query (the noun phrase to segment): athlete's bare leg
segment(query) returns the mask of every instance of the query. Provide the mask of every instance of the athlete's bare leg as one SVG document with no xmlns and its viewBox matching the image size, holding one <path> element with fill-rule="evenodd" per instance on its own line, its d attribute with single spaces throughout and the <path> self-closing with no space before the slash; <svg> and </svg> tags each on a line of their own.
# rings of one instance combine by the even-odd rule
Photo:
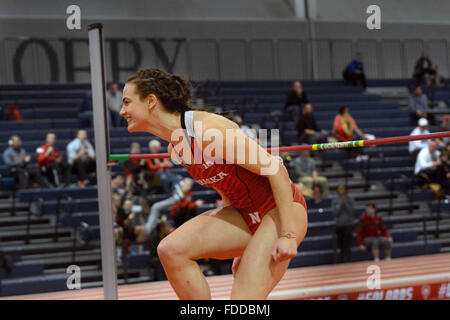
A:
<svg viewBox="0 0 450 320">
<path fill-rule="evenodd" d="M 196 261 L 203 258 L 230 259 L 242 255 L 252 236 L 250 230 L 238 211 L 232 207 L 228 206 L 219 210 L 210 210 L 188 221 L 172 233 L 162 240 L 158 247 L 158 254 L 165 271 L 168 279 L 171 285 L 180 299 L 211 299 L 210 290 L 206 280 Z"/>
<path fill-rule="evenodd" d="M 278 209 L 274 208 L 265 215 L 260 225 L 255 233 L 252 237 L 240 260 L 235 273 L 235 280 L 232 288 L 231 299 L 266 299 L 269 294 L 283 276 L 289 264 L 290 260 L 275 263 L 272 259 L 272 252 L 278 239 L 280 222 Z M 305 236 L 307 228 L 307 216 L 305 208 L 300 203 L 293 203 L 296 209 L 293 213 L 296 217 L 296 227 L 297 245 L 299 245 Z"/>
</svg>

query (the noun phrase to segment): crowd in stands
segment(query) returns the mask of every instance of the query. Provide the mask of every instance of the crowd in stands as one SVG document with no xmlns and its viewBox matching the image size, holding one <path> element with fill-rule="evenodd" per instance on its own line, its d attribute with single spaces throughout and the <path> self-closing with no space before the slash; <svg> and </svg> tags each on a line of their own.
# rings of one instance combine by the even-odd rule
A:
<svg viewBox="0 0 450 320">
<path fill-rule="evenodd" d="M 142 244 L 151 242 L 154 250 L 162 239 L 197 214 L 196 208 L 205 204 L 202 199 L 192 200 L 193 180 L 173 173 L 174 163 L 169 159 L 154 158 L 142 160 L 129 160 L 124 163 L 124 174 L 114 174 L 112 181 L 112 197 L 114 221 L 114 234 L 117 245 L 117 257 L 121 263 L 122 244 L 135 243 L 135 251 L 142 250 Z M 18 189 L 36 187 L 45 188 L 84 187 L 90 183 L 90 175 L 95 175 L 95 152 L 85 130 L 79 130 L 76 137 L 66 146 L 67 156 L 65 161 L 55 144 L 57 137 L 52 131 L 47 134 L 45 143 L 36 148 L 37 168 L 30 165 L 31 157 L 21 145 L 20 137 L 16 135 L 10 138 L 8 147 L 2 154 L 10 176 L 14 177 Z M 374 139 L 373 135 L 362 131 L 353 117 L 349 105 L 343 105 L 337 110 L 331 130 L 326 130 L 317 124 L 310 100 L 300 81 L 294 81 L 285 101 L 285 113 L 296 122 L 299 144 L 312 144 L 338 141 L 342 142 L 363 139 Z M 418 140 L 409 143 L 409 152 L 415 163 L 414 173 L 422 187 L 439 184 L 441 192 L 448 195 L 450 187 L 450 142 L 446 140 Z M 432 105 L 423 90 L 423 86 L 442 86 L 441 79 L 425 52 L 415 65 L 414 79 L 418 82 L 409 98 L 410 118 L 417 126 L 410 135 L 428 134 L 428 123 L 435 124 L 435 119 L 428 111 Z M 329 195 L 328 179 L 319 175 L 315 161 L 308 150 L 298 154 L 281 153 L 281 156 L 295 184 L 306 198 L 311 198 L 317 204 Z M 390 259 L 393 242 L 374 204 L 368 204 L 359 219 L 356 231 L 358 244 L 361 250 L 369 252 L 374 260 L 379 261 L 381 249 L 386 259 Z M 355 203 L 345 186 L 340 185 L 332 203 L 336 227 L 335 232 L 342 263 L 350 261 L 353 236 L 355 229 Z M 119 113 L 122 103 L 122 95 L 117 83 L 109 83 L 106 96 L 109 124 L 114 127 L 121 126 Z M 343 73 L 345 83 L 352 86 L 360 85 L 365 92 L 367 84 L 362 57 L 359 53 L 348 65 Z M 78 113 L 83 127 L 92 127 L 91 95 L 87 93 Z M 258 141 L 256 131 L 245 123 L 240 115 L 232 118 L 247 136 Z M 149 152 L 155 154 L 166 152 L 158 140 L 150 140 L 148 146 Z M 138 142 L 133 142 L 130 147 L 130 154 L 141 154 L 142 148 Z M 443 130 L 449 130 L 450 118 L 444 115 L 441 126 Z M 164 194 L 166 198 L 156 201 L 152 200 L 154 194 Z M 73 173 L 77 176 L 77 183 L 71 183 Z"/>
<path fill-rule="evenodd" d="M 434 140 L 418 140 L 409 142 L 409 152 L 415 163 L 414 170 L 414 174 L 418 180 L 418 184 L 424 189 L 429 188 L 433 190 L 437 198 L 450 194 L 449 190 L 450 184 L 450 163 L 449 159 L 450 151 L 450 139 L 436 139 Z M 417 127 L 409 134 L 412 136 L 426 134 L 430 133 L 428 129 L 428 120 L 425 118 L 420 118 L 417 122 Z"/>
<path fill-rule="evenodd" d="M 70 186 L 72 174 L 78 175 L 78 186 L 83 187 L 90 182 L 88 178 L 90 174 L 95 172 L 95 152 L 93 146 L 87 139 L 87 132 L 84 130 L 79 130 L 76 138 L 69 143 L 66 148 L 67 152 L 67 161 L 64 160 L 55 144 L 57 136 L 51 132 L 47 134 L 45 143 L 36 149 L 37 159 L 37 168 L 31 164 L 31 157 L 21 145 L 21 140 L 19 136 L 15 135 L 10 138 L 8 142 L 9 146 L 3 153 L 3 160 L 7 168 L 9 175 L 15 179 L 15 184 L 17 189 L 35 188 L 52 188 L 57 187 L 61 188 Z"/>
</svg>

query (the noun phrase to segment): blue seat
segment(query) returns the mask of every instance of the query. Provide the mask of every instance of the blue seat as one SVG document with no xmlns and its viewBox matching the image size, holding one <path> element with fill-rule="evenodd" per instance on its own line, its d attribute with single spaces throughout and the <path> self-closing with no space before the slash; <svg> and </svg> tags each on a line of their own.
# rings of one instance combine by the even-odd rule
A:
<svg viewBox="0 0 450 320">
<path fill-rule="evenodd" d="M 60 275 L 54 275 L 38 276 L 28 277 L 20 279 L 6 279 L 2 281 L 2 296 L 8 296 L 30 294 L 49 292 L 60 291 L 67 290 L 67 280 L 70 275 L 68 274 L 64 274 Z"/>
<path fill-rule="evenodd" d="M 2 268 L 0 271 L 2 280 L 3 279 L 8 279 L 24 277 L 40 275 L 43 273 L 43 265 L 41 261 L 19 261 L 14 263 L 14 266 L 11 273 L 9 274 Z"/>
<path fill-rule="evenodd" d="M 298 132 L 295 130 L 285 130 L 283 133 L 282 137 L 282 141 L 284 145 L 287 145 L 298 144 Z"/>
<path fill-rule="evenodd" d="M 244 115 L 244 123 L 249 124 L 257 124 L 262 127 L 266 116 L 266 114 L 262 113 L 248 113 Z"/>
</svg>

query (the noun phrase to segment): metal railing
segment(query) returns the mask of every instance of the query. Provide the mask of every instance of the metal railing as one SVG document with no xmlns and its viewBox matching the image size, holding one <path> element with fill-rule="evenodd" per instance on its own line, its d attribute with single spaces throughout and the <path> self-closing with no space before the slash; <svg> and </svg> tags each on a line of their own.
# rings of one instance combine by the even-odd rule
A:
<svg viewBox="0 0 450 320">
<path fill-rule="evenodd" d="M 53 242 L 57 242 L 59 237 L 58 233 L 60 222 L 60 218 L 62 211 L 62 204 L 61 204 L 63 200 L 68 201 L 69 209 L 67 213 L 68 217 L 72 217 L 74 210 L 74 203 L 72 197 L 68 196 L 65 192 L 58 197 L 58 199 L 56 213 L 56 217 L 54 229 L 54 233 Z"/>
<path fill-rule="evenodd" d="M 46 212 L 46 207 L 45 202 L 42 198 L 38 196 L 34 196 L 29 202 L 28 210 L 26 227 L 26 231 L 24 239 L 25 244 L 29 244 L 31 239 L 30 237 L 31 221 L 31 217 L 34 216 L 41 216 L 45 214 Z"/>
</svg>

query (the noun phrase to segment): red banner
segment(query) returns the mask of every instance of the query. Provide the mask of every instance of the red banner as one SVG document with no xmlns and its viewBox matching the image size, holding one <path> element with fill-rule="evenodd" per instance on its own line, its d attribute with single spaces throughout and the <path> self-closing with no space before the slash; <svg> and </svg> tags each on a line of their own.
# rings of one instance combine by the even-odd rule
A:
<svg viewBox="0 0 450 320">
<path fill-rule="evenodd" d="M 308 300 L 450 300 L 450 282 L 439 282 L 435 283 L 408 286 L 404 286 L 377 290 L 369 290 L 358 292 L 344 293 L 333 295 L 316 297 L 307 299 Z"/>
</svg>

